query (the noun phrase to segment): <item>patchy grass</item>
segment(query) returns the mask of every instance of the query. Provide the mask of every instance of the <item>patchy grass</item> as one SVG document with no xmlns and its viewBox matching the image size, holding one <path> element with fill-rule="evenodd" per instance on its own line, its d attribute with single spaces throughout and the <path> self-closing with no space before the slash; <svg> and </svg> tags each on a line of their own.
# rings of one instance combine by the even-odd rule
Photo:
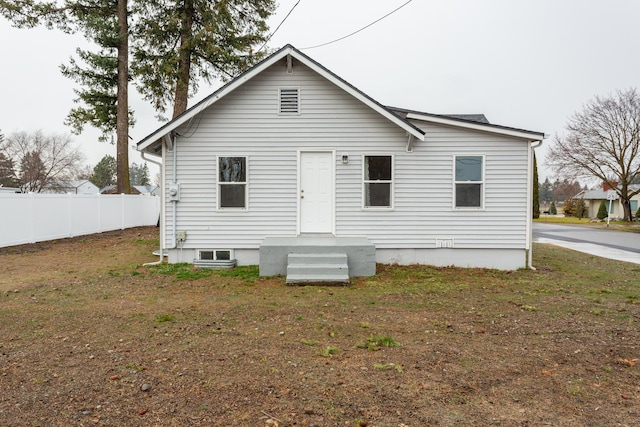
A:
<svg viewBox="0 0 640 427">
<path fill-rule="evenodd" d="M 569 225 L 577 225 L 600 229 L 613 229 L 619 231 L 624 231 L 640 233 L 640 223 L 637 221 L 630 222 L 620 221 L 610 221 L 608 226 L 606 220 L 602 222 L 590 222 L 590 218 L 582 218 L 558 216 L 541 215 L 538 219 L 532 220 L 535 222 L 560 224 Z"/>
<path fill-rule="evenodd" d="M 323 357 L 330 357 L 338 353 L 338 349 L 332 346 L 328 346 L 323 348 L 320 350 L 320 355 Z"/>
<path fill-rule="evenodd" d="M 571 217 L 559 216 L 545 215 L 541 214 L 539 218 L 532 220 L 535 222 L 557 223 L 560 224 L 576 224 L 585 225 L 590 223 L 590 218 L 583 218 Z"/>
<path fill-rule="evenodd" d="M 358 345 L 359 348 L 364 348 L 370 351 L 376 351 L 383 347 L 396 347 L 400 346 L 392 337 L 388 336 L 370 336 L 367 340 L 363 342 Z"/>
<path fill-rule="evenodd" d="M 608 260 L 547 245 L 535 245 L 533 270 L 512 271 L 379 265 L 375 277 L 354 279 L 349 287 L 288 287 L 282 278 L 260 278 L 256 266 L 228 270 L 198 270 L 187 264 L 146 268 L 140 264 L 154 260 L 149 251 L 157 244 L 157 229 L 148 228 L 15 248 L 1 252 L 0 299 L 0 425 L 170 425 L 290 426 L 555 425 L 636 425 L 640 414 L 640 269 L 636 265 Z"/>
</svg>

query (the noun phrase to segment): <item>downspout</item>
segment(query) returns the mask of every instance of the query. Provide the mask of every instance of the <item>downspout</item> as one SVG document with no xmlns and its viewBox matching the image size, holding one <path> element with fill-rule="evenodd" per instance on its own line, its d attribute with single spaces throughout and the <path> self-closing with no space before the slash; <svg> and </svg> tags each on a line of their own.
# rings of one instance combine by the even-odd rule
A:
<svg viewBox="0 0 640 427">
<path fill-rule="evenodd" d="M 143 266 L 152 266 L 162 264 L 164 260 L 164 214 L 164 188 L 162 188 L 160 192 L 160 237 L 159 241 L 160 251 L 159 260 L 154 262 L 145 263 Z M 146 157 L 146 152 L 141 150 L 141 156 L 143 159 L 159 166 L 161 171 L 161 177 L 163 177 L 163 164 L 153 159 Z"/>
<path fill-rule="evenodd" d="M 532 224 L 533 220 L 532 216 L 533 212 L 533 202 L 532 198 L 533 194 L 533 162 L 534 150 L 542 144 L 543 140 L 531 142 L 529 147 L 528 164 L 527 194 L 529 195 L 527 203 L 527 215 L 526 228 L 527 226 L 526 237 L 527 265 L 530 270 L 537 270 L 533 265 L 532 258 Z"/>
<path fill-rule="evenodd" d="M 177 218 L 177 199 L 173 199 L 172 202 L 172 244 L 171 249 L 175 249 L 177 246 L 176 236 L 177 230 L 176 220 Z M 171 134 L 172 140 L 173 162 L 172 166 L 173 170 L 172 184 L 177 186 L 177 153 L 176 134 Z"/>
</svg>

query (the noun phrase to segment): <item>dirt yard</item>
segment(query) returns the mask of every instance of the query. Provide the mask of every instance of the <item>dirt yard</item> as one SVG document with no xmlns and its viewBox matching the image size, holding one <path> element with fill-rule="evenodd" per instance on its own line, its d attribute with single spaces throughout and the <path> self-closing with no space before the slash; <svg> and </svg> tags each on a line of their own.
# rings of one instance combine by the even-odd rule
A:
<svg viewBox="0 0 640 427">
<path fill-rule="evenodd" d="M 640 426 L 640 266 L 607 260 L 545 245 L 536 245 L 534 256 L 535 271 L 506 272 L 449 268 L 378 266 L 377 276 L 355 280 L 348 287 L 288 287 L 282 278 L 259 279 L 255 266 L 217 271 L 193 270 L 189 265 L 142 267 L 143 263 L 156 260 L 157 228 L 140 228 L 58 241 L 0 249 L 0 425 L 5 426 L 440 426 Z"/>
</svg>

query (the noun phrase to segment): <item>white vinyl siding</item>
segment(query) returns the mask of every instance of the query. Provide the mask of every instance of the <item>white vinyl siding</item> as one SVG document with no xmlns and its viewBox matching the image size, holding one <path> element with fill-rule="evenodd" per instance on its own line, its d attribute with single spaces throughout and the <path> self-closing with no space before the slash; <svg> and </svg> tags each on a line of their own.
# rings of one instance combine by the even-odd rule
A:
<svg viewBox="0 0 640 427">
<path fill-rule="evenodd" d="M 177 129 L 176 149 L 177 153 L 177 180 L 181 186 L 181 199 L 175 203 L 178 218 L 176 229 L 188 231 L 185 249 L 214 248 L 257 249 L 266 236 L 296 236 L 298 200 L 298 151 L 335 151 L 335 235 L 340 236 L 366 236 L 379 248 L 435 248 L 435 238 L 454 239 L 456 248 L 505 248 L 524 249 L 526 244 L 528 143 L 518 139 L 415 121 L 427 134 L 426 141 L 413 141 L 414 152 L 406 153 L 406 132 L 309 69 L 294 61 L 294 74 L 287 74 L 286 64 L 274 65 L 215 103 L 192 121 Z M 484 210 L 453 210 L 453 155 L 484 154 Z M 363 209 L 363 156 L 377 153 L 393 156 L 393 209 Z M 217 157 L 247 156 L 248 186 L 246 212 L 230 209 L 218 210 Z M 304 96 L 304 115 L 275 115 L 279 101 L 275 94 L 283 87 L 299 87 Z M 170 247 L 172 228 L 172 202 L 165 201 L 165 242 Z M 173 153 L 164 151 L 165 186 L 172 180 Z M 342 155 L 349 153 L 349 163 L 342 163 Z"/>
</svg>

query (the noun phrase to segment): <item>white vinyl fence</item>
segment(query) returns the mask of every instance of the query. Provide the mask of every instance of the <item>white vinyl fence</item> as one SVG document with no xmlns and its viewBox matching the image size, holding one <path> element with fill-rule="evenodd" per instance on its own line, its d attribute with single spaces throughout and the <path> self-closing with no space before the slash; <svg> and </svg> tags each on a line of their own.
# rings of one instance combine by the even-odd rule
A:
<svg viewBox="0 0 640 427">
<path fill-rule="evenodd" d="M 159 197 L 136 195 L 105 195 L 95 194 L 87 195 L 65 194 L 24 194 L 0 193 L 0 247 L 71 237 L 140 226 L 156 225 L 159 217 L 160 203 Z"/>
</svg>

